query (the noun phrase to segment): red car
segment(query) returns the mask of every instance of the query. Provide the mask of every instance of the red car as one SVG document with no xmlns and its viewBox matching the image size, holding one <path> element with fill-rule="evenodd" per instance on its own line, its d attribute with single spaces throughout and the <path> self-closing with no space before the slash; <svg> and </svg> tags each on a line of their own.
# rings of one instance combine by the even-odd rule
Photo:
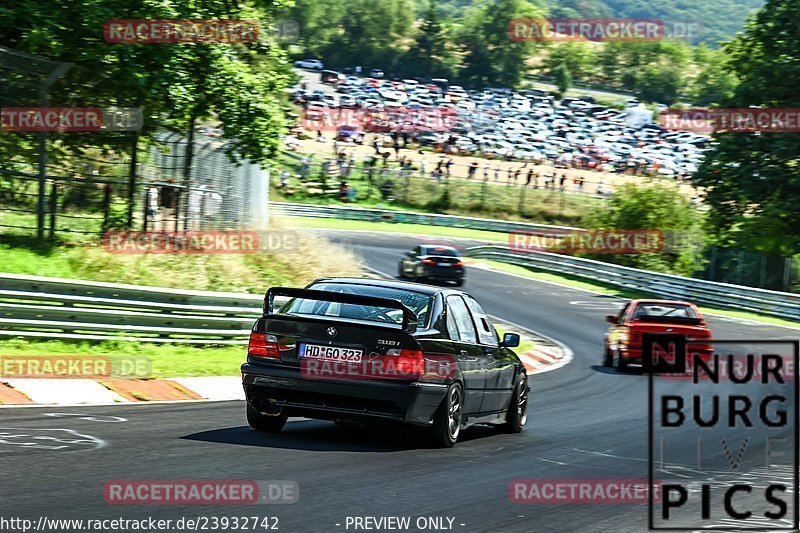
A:
<svg viewBox="0 0 800 533">
<path fill-rule="evenodd" d="M 642 365 L 642 332 L 687 334 L 688 339 L 711 339 L 711 333 L 704 319 L 696 306 L 692 303 L 666 300 L 632 300 L 625 305 L 618 315 L 607 315 L 606 320 L 612 324 L 605 336 L 603 364 L 607 367 L 612 366 L 618 370 L 624 370 L 631 364 Z M 691 356 L 697 354 L 705 358 L 713 354 L 713 347 L 709 344 L 690 344 L 687 364 L 691 367 Z"/>
</svg>

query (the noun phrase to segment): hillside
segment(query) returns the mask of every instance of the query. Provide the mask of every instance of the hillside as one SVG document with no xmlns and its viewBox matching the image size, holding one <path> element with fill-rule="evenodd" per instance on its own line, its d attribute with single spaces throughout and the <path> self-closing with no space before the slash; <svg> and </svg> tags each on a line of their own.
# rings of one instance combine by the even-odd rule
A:
<svg viewBox="0 0 800 533">
<path fill-rule="evenodd" d="M 552 17 L 582 17 L 587 18 L 602 17 L 649 18 L 661 19 L 666 23 L 675 22 L 698 23 L 702 29 L 701 34 L 692 43 L 705 42 L 714 46 L 720 41 L 728 40 L 740 31 L 749 14 L 763 5 L 763 0 L 660 0 L 653 2 L 646 0 L 538 0 L 531 3 L 547 5 Z M 438 0 L 443 15 L 450 17 L 458 17 L 464 9 L 485 0 Z M 427 0 L 416 0 L 419 5 L 427 4 Z"/>
</svg>

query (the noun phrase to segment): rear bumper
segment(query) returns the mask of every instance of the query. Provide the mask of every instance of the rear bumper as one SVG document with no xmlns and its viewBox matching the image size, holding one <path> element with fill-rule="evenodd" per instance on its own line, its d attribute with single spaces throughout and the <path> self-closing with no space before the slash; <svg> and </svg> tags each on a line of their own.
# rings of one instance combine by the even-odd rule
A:
<svg viewBox="0 0 800 533">
<path fill-rule="evenodd" d="M 291 414 L 313 418 L 332 419 L 343 417 L 386 419 L 421 425 L 431 425 L 435 413 L 445 396 L 448 386 L 443 384 L 416 382 L 400 382 L 369 380 L 352 380 L 309 378 L 301 376 L 298 369 L 288 369 L 275 366 L 247 363 L 241 366 L 243 377 L 243 386 L 247 401 L 260 411 L 265 402 L 288 409 Z"/>
<path fill-rule="evenodd" d="M 464 279 L 464 273 L 463 269 L 451 268 L 426 268 L 423 274 L 426 279 L 444 280 L 457 281 Z"/>
<path fill-rule="evenodd" d="M 620 345 L 619 352 L 620 357 L 627 363 L 642 364 L 642 344 L 630 344 L 628 345 Z M 709 360 L 713 354 L 714 348 L 709 345 L 694 345 L 690 344 L 687 353 L 687 363 L 691 366 L 694 355 L 699 356 L 705 360 Z"/>
</svg>

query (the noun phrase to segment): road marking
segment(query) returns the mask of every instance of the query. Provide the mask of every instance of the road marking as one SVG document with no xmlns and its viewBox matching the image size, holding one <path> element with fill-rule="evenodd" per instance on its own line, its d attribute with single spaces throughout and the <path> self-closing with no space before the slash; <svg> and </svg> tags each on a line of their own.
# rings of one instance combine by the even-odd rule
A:
<svg viewBox="0 0 800 533">
<path fill-rule="evenodd" d="M 70 450 L 71 447 L 79 448 L 83 444 L 87 449 L 82 451 L 93 451 L 107 446 L 106 441 L 90 435 L 82 434 L 70 429 L 57 428 L 53 429 L 0 427 L 0 444 L 28 449 L 35 449 L 57 451 L 79 451 L 81 450 Z M 41 432 L 51 432 L 46 435 Z M 62 432 L 56 436 L 56 432 Z"/>
<path fill-rule="evenodd" d="M 78 419 L 83 420 L 97 422 L 108 422 L 112 423 L 125 422 L 128 420 L 119 416 L 101 415 L 91 415 L 75 413 L 45 413 L 44 416 L 56 417 L 56 418 L 73 416 L 74 417 L 81 417 Z"/>
</svg>

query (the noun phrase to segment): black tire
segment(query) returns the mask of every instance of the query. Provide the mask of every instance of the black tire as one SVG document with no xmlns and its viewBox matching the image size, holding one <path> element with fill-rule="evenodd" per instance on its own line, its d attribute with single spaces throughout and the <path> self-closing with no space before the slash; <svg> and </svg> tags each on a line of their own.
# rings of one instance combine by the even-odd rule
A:
<svg viewBox="0 0 800 533">
<path fill-rule="evenodd" d="M 402 280 L 406 279 L 406 275 L 403 269 L 403 265 L 402 261 L 398 263 L 398 278 Z"/>
<path fill-rule="evenodd" d="M 462 278 L 463 279 L 456 280 L 455 285 L 457 287 L 462 287 L 464 284 L 465 280 Z"/>
<path fill-rule="evenodd" d="M 608 368 L 612 367 L 613 361 L 613 356 L 610 351 L 607 345 L 604 345 L 604 347 L 603 366 Z"/>
<path fill-rule="evenodd" d="M 430 436 L 434 444 L 440 447 L 453 447 L 457 441 L 460 434 L 460 429 L 462 417 L 463 401 L 463 389 L 459 383 L 454 383 L 449 387 L 446 395 L 437 411 L 433 421 L 433 425 L 430 429 Z"/>
<path fill-rule="evenodd" d="M 513 394 L 506 416 L 506 421 L 500 428 L 507 433 L 518 433 L 522 432 L 527 421 L 528 401 L 529 393 L 527 381 L 527 377 L 523 375 L 518 382 Z"/>
<path fill-rule="evenodd" d="M 260 413 L 248 403 L 247 406 L 247 420 L 250 427 L 257 431 L 275 433 L 280 432 L 284 426 L 288 418 L 288 413 L 283 409 L 280 414 L 272 416 L 264 415 Z"/>
<path fill-rule="evenodd" d="M 613 367 L 619 372 L 627 372 L 628 368 L 627 364 L 621 356 L 618 350 L 615 350 L 613 354 Z"/>
</svg>

